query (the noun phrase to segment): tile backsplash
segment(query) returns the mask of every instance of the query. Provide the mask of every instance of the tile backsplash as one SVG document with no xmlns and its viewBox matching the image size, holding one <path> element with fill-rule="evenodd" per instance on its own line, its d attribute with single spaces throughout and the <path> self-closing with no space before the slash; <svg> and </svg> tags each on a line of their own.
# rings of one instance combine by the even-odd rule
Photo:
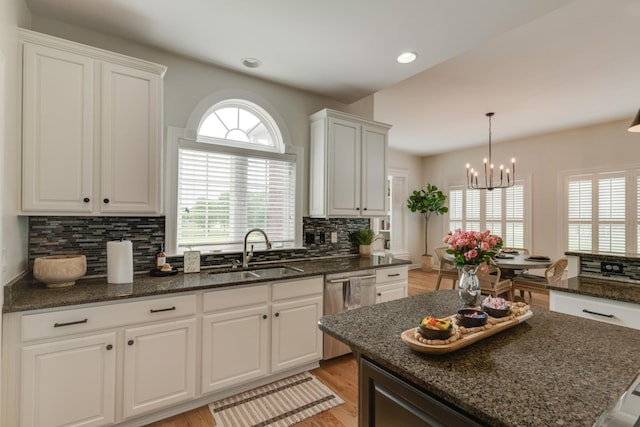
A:
<svg viewBox="0 0 640 427">
<path fill-rule="evenodd" d="M 106 242 L 123 239 L 132 241 L 134 260 L 134 272 L 147 271 L 154 267 L 156 252 L 165 239 L 165 217 L 77 217 L 59 216 L 37 217 L 29 217 L 28 257 L 30 270 L 36 257 L 52 255 L 73 254 L 84 254 L 87 258 L 87 276 L 105 276 L 107 271 L 106 254 Z M 305 217 L 303 221 L 303 248 L 259 252 L 252 258 L 252 262 L 269 261 L 326 256 L 341 256 L 357 254 L 359 249 L 349 241 L 349 233 L 357 229 L 369 227 L 369 219 L 349 218 L 318 219 Z M 214 254 L 202 253 L 201 264 L 205 266 L 230 264 L 233 260 L 240 259 L 240 253 Z M 168 261 L 175 267 L 182 267 L 183 263 L 181 257 L 169 257 Z M 331 243 L 331 232 L 337 233 L 337 243 Z"/>
</svg>

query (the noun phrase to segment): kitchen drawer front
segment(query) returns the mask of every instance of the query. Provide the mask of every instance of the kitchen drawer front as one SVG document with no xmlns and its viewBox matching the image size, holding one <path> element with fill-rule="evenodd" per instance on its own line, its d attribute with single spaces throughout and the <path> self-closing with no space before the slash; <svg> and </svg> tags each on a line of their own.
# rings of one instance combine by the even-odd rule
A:
<svg viewBox="0 0 640 427">
<path fill-rule="evenodd" d="M 573 294 L 560 291 L 551 290 L 549 304 L 550 310 L 585 318 L 628 327 L 636 329 L 640 329 L 640 305 L 631 303 L 610 300 L 589 296 Z"/>
<path fill-rule="evenodd" d="M 272 300 L 276 301 L 279 300 L 311 295 L 322 295 L 323 291 L 323 284 L 324 282 L 322 277 L 316 277 L 307 279 L 288 281 L 287 282 L 275 283 L 272 286 Z"/>
<path fill-rule="evenodd" d="M 268 284 L 233 288 L 223 290 L 207 292 L 203 296 L 203 311 L 206 312 L 231 309 L 238 307 L 267 303 L 268 299 Z"/>
<path fill-rule="evenodd" d="M 21 320 L 22 340 L 26 341 L 56 337 L 81 333 L 139 323 L 176 318 L 196 314 L 196 295 L 192 294 L 124 303 L 117 303 L 108 305 L 23 315 Z"/>
<path fill-rule="evenodd" d="M 408 266 L 401 266 L 403 267 L 384 268 L 380 268 L 376 270 L 376 284 L 395 282 L 404 281 L 405 283 L 408 279 Z"/>
</svg>

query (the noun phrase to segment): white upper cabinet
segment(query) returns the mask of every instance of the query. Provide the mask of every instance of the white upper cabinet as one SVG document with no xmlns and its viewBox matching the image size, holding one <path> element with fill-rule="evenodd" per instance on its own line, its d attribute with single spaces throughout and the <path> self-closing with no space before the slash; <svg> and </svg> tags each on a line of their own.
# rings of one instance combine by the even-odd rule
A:
<svg viewBox="0 0 640 427">
<path fill-rule="evenodd" d="M 166 67 L 26 30 L 20 30 L 23 52 L 23 148 L 22 171 L 22 211 L 31 215 L 68 214 L 97 215 L 157 215 L 162 213 L 162 115 L 163 89 L 162 80 Z"/>
<path fill-rule="evenodd" d="M 387 187 L 386 156 L 388 141 L 388 131 L 390 126 L 332 110 L 325 109 L 311 115 L 310 205 L 310 217 L 371 217 L 387 215 Z"/>
</svg>

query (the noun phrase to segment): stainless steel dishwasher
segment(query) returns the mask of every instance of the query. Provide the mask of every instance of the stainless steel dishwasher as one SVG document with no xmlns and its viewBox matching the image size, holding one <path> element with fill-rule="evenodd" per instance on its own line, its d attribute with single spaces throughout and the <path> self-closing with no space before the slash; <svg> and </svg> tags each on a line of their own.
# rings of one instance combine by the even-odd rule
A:
<svg viewBox="0 0 640 427">
<path fill-rule="evenodd" d="M 351 272 L 331 274 L 325 275 L 324 300 L 324 314 L 332 314 L 344 312 L 361 306 L 372 305 L 375 303 L 375 287 L 376 275 L 375 270 L 361 270 Z M 324 333 L 323 359 L 328 359 L 342 355 L 351 352 L 351 349 L 345 344 Z M 359 291 L 357 298 L 353 298 L 355 291 Z"/>
</svg>

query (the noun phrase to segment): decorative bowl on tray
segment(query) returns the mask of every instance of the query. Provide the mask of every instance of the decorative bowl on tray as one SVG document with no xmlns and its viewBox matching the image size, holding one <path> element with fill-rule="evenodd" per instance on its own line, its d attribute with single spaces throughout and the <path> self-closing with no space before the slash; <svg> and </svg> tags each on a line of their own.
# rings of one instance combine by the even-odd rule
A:
<svg viewBox="0 0 640 427">
<path fill-rule="evenodd" d="M 456 318 L 459 325 L 469 328 L 482 326 L 486 324 L 488 318 L 488 314 L 484 311 L 472 309 L 462 309 L 457 312 Z"/>
<path fill-rule="evenodd" d="M 434 340 L 435 339 L 445 340 L 451 336 L 453 331 L 453 325 L 449 318 L 438 319 L 433 317 L 427 316 L 421 322 L 419 327 L 421 335 L 426 339 Z"/>
<path fill-rule="evenodd" d="M 489 314 L 491 316 L 495 318 L 499 318 L 504 317 L 510 315 L 511 309 L 508 303 L 505 299 L 497 297 L 487 296 L 483 301 L 481 305 L 482 310 Z"/>
<path fill-rule="evenodd" d="M 501 318 L 509 315 L 511 310 L 508 306 L 506 309 L 499 309 L 488 307 L 483 305 L 482 310 L 486 312 L 489 316 L 496 318 Z"/>
</svg>

